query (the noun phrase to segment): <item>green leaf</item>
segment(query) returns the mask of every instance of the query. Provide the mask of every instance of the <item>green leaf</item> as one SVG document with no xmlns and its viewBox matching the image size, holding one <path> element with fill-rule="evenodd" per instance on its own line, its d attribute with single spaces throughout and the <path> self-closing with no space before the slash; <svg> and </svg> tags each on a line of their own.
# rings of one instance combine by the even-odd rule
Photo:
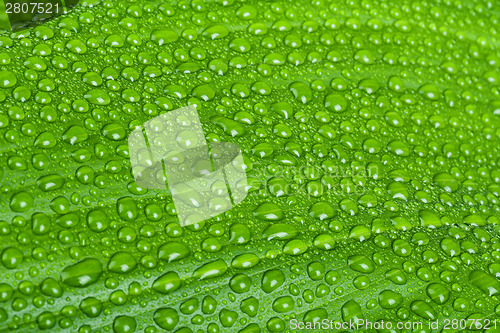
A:
<svg viewBox="0 0 500 333">
<path fill-rule="evenodd" d="M 498 16 L 491 4 L 472 1 L 438 3 L 402 1 L 383 2 L 293 1 L 262 2 L 206 1 L 177 2 L 115 0 L 111 2 L 83 1 L 68 13 L 22 32 L 0 34 L 0 332 L 160 332 L 248 332 L 315 331 L 321 321 L 326 331 L 356 331 L 339 325 L 348 321 L 385 322 L 384 330 L 356 327 L 359 332 L 406 332 L 397 323 L 413 324 L 413 331 L 432 332 L 429 321 L 449 321 L 469 319 L 462 331 L 483 330 L 490 319 L 490 332 L 499 332 L 500 246 L 500 118 Z M 137 127 L 165 112 L 195 104 L 208 142 L 234 142 L 241 148 L 251 190 L 246 199 L 227 213 L 181 228 L 170 191 L 140 188 L 132 178 L 127 136 Z"/>
</svg>

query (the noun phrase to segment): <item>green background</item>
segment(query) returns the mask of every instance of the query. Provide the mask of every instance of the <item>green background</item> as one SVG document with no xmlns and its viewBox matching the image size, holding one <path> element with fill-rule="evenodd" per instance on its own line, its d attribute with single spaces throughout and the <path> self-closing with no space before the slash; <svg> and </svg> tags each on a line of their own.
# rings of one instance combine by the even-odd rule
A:
<svg viewBox="0 0 500 333">
<path fill-rule="evenodd" d="M 0 34 L 0 331 L 136 332 L 275 332 L 291 330 L 290 321 L 353 320 L 408 322 L 453 319 L 497 320 L 500 265 L 500 244 L 498 239 L 500 182 L 499 13 L 492 1 L 313 1 L 309 2 L 167 1 L 84 1 L 66 15 L 31 29 Z M 181 229 L 169 192 L 137 188 L 131 174 L 126 137 L 137 126 L 159 114 L 190 104 L 196 105 L 208 141 L 236 142 L 242 149 L 252 192 L 238 207 L 212 219 Z"/>
</svg>

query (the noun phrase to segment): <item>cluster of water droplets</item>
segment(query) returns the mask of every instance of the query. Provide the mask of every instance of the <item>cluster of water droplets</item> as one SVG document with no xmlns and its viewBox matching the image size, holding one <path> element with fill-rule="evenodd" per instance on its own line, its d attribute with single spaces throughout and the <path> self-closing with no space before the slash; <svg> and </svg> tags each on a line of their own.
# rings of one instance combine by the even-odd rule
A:
<svg viewBox="0 0 500 333">
<path fill-rule="evenodd" d="M 288 330 L 290 319 L 306 321 L 366 319 L 392 321 L 421 321 L 448 318 L 496 319 L 500 314 L 500 244 L 498 240 L 500 181 L 500 162 L 498 17 L 491 13 L 491 3 L 433 5 L 429 2 L 319 1 L 292 4 L 283 2 L 181 1 L 175 4 L 126 0 L 83 3 L 70 13 L 45 24 L 10 35 L 0 35 L 0 203 L 1 274 L 0 293 L 0 330 L 99 331 L 251 332 Z M 248 198 L 236 208 L 217 217 L 181 228 L 169 192 L 142 189 L 134 183 L 128 158 L 127 136 L 133 129 L 157 115 L 189 104 L 196 105 L 209 142 L 236 142 L 242 148 L 250 186 Z M 179 145 L 191 138 L 179 136 Z"/>
</svg>

